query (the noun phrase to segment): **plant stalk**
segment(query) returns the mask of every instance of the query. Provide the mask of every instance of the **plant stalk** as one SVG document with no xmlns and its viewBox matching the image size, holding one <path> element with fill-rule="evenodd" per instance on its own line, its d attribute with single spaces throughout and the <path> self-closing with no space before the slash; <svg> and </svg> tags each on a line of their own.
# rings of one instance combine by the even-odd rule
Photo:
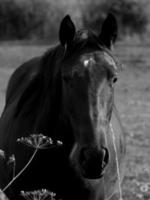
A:
<svg viewBox="0 0 150 200">
<path fill-rule="evenodd" d="M 38 148 L 36 148 L 33 154 L 27 163 L 17 175 L 6 185 L 2 191 L 4 192 L 8 189 L 6 188 L 9 188 L 12 183 L 23 173 L 30 164 L 35 156 L 38 150 Z"/>
</svg>

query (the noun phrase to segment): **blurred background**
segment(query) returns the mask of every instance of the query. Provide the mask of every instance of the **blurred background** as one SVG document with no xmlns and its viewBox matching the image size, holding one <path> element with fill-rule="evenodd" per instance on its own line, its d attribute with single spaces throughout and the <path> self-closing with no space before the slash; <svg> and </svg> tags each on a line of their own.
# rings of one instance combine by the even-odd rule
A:
<svg viewBox="0 0 150 200">
<path fill-rule="evenodd" d="M 115 14 L 118 20 L 120 33 L 120 38 L 125 36 L 142 35 L 142 36 L 149 32 L 149 26 L 148 5 L 149 7 L 148 1 L 144 0 L 142 2 L 139 0 L 93 0 L 95 1 L 89 0 L 28 0 L 0 0 L 0 40 L 17 40 L 28 39 L 47 40 L 50 42 L 57 39 L 57 34 L 60 22 L 62 18 L 67 13 L 69 13 L 75 22 L 77 27 L 87 27 L 99 32 L 101 25 L 102 21 L 106 18 L 107 13 L 111 11 Z"/>
<path fill-rule="evenodd" d="M 122 185 L 123 197 L 124 200 L 150 200 L 150 111 L 150 0 L 72 0 L 0 0 L 0 114 L 4 106 L 6 87 L 10 76 L 19 65 L 31 58 L 42 54 L 53 44 L 58 42 L 58 31 L 61 19 L 67 14 L 70 14 L 73 20 L 78 28 L 84 27 L 89 28 L 99 33 L 101 26 L 109 11 L 113 12 L 116 16 L 119 28 L 118 40 L 114 48 L 113 52 L 124 65 L 124 69 L 120 72 L 118 82 L 116 86 L 116 105 L 119 111 L 122 122 L 126 130 L 127 156 L 127 164 L 124 181 Z"/>
</svg>

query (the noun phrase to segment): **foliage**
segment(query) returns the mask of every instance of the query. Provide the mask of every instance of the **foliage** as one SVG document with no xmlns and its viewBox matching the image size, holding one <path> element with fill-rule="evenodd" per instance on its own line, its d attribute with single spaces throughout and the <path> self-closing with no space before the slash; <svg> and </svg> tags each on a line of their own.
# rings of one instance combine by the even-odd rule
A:
<svg viewBox="0 0 150 200">
<path fill-rule="evenodd" d="M 99 31 L 100 27 L 100 25 L 108 13 L 111 12 L 115 14 L 119 24 L 121 34 L 132 34 L 136 33 L 141 34 L 145 32 L 146 31 L 146 27 L 148 23 L 148 17 L 145 12 L 144 7 L 141 2 L 138 2 L 134 0 L 108 0 L 107 2 L 104 0 L 98 1 L 100 0 L 93 1 L 89 0 L 86 6 L 82 8 L 83 12 L 83 22 L 86 27 L 89 27 L 96 31 Z"/>
<path fill-rule="evenodd" d="M 45 5 L 39 1 L 31 0 L 33 1 L 29 1 L 21 0 L 19 3 L 19 0 L 4 0 L 6 1 L 1 0 L 0 3 L 0 37 L 5 39 L 6 38 L 14 39 L 17 38 L 21 39 L 27 37 L 31 36 L 32 32 L 36 32 L 38 35 L 40 31 L 41 32 L 42 32 L 42 28 L 38 29 L 38 27 L 42 27 L 44 23 L 44 7 Z"/>
<path fill-rule="evenodd" d="M 93 0 L 56 0 L 58 1 L 50 0 L 0 0 L 0 40 L 25 39 L 31 39 L 36 38 L 41 40 L 46 39 L 50 41 L 55 40 L 58 36 L 58 30 L 61 19 L 63 18 L 65 14 L 70 14 L 73 20 L 77 25 L 86 27 L 95 30 L 99 32 L 100 26 L 105 18 L 109 11 L 113 12 L 116 16 L 118 20 L 121 30 L 121 34 L 130 34 L 137 33 L 141 34 L 145 31 L 148 20 L 141 2 L 137 3 L 133 0 Z"/>
<path fill-rule="evenodd" d="M 55 1 L 41 0 L 32 0 L 28 1 L 24 0 L 0 0 L 0 38 L 3 39 L 20 39 L 38 37 L 36 38 L 42 39 L 48 37 L 54 37 L 56 34 L 59 19 L 61 19 L 63 12 L 61 9 L 61 4 L 57 4 Z"/>
</svg>

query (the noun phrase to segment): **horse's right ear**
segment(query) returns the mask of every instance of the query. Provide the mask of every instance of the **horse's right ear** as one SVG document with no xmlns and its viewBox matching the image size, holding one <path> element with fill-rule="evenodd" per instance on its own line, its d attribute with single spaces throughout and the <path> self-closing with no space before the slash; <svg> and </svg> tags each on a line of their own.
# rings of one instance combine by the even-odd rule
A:
<svg viewBox="0 0 150 200">
<path fill-rule="evenodd" d="M 62 45 L 69 44 L 71 43 L 75 35 L 76 30 L 75 27 L 75 26 L 71 19 L 69 15 L 66 15 L 63 19 L 60 25 L 59 34 L 59 38 Z"/>
<path fill-rule="evenodd" d="M 118 30 L 117 21 L 114 15 L 110 13 L 107 17 L 102 26 L 101 32 L 99 36 L 100 39 L 107 48 L 111 49 L 111 46 L 115 43 L 117 36 Z"/>
</svg>

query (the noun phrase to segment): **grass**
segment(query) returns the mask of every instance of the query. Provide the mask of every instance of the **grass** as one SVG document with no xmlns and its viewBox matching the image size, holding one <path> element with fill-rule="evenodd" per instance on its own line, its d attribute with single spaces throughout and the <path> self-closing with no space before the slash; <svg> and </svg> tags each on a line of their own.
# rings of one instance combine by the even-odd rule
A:
<svg viewBox="0 0 150 200">
<path fill-rule="evenodd" d="M 149 146 L 150 142 L 150 122 L 150 84 L 149 80 L 150 74 L 150 49 L 146 46 L 141 46 L 121 44 L 117 43 L 119 44 L 115 48 L 115 54 L 118 55 L 119 59 L 126 65 L 126 69 L 120 73 L 118 82 L 116 86 L 116 94 L 115 98 L 116 102 L 123 124 L 126 129 L 127 149 L 127 167 L 124 181 L 122 185 L 123 193 L 123 200 L 146 200 L 150 199 L 150 182 L 149 184 L 150 176 L 150 156 L 150 150 Z M 8 45 L 4 43 L 0 47 L 0 113 L 2 112 L 4 105 L 5 93 L 8 80 L 13 71 L 21 64 L 25 61 L 46 51 L 50 47 L 46 46 L 29 46 L 14 44 Z"/>
<path fill-rule="evenodd" d="M 123 199 L 126 200 L 140 200 L 138 199 L 146 200 L 150 199 L 150 188 L 149 184 L 150 176 L 150 170 L 149 168 L 150 164 L 150 160 L 149 155 L 150 151 L 149 147 L 150 141 L 150 123 L 149 125 L 150 117 L 150 84 L 149 80 L 150 74 L 150 66 L 149 68 L 150 60 L 149 61 L 150 54 L 149 48 L 146 46 L 134 46 L 130 45 L 125 46 L 121 45 L 122 46 L 118 46 L 116 52 L 124 62 L 126 65 L 126 70 L 120 73 L 120 78 L 116 90 L 117 95 L 116 96 L 117 106 L 120 112 L 121 117 L 123 125 L 126 129 L 127 149 L 127 169 L 125 174 L 125 178 L 123 184 Z"/>
</svg>

